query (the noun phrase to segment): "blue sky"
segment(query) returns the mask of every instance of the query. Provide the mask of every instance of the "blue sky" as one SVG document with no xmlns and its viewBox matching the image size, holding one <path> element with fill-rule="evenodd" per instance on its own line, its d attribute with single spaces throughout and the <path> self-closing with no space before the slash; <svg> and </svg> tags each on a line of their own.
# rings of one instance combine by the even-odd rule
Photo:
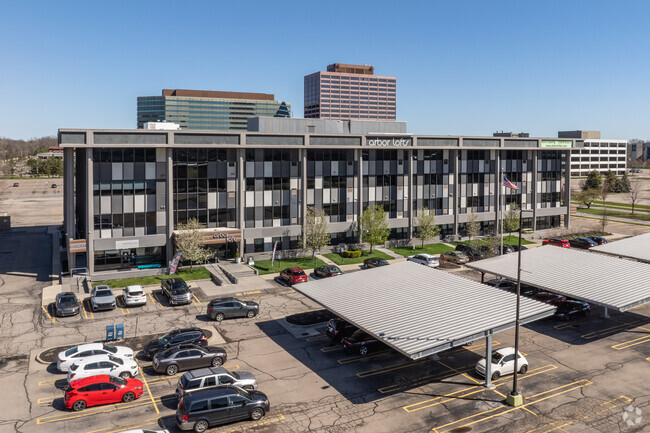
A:
<svg viewBox="0 0 650 433">
<path fill-rule="evenodd" d="M 556 136 L 558 130 L 600 130 L 604 139 L 650 139 L 648 108 L 650 100 L 650 33 L 647 28 L 650 6 L 648 1 L 455 1 L 244 1 L 28 1 L 4 1 L 0 3 L 0 137 L 25 138 L 55 135 L 58 128 L 136 128 L 136 97 L 158 95 L 167 88 L 275 93 L 276 98 L 292 103 L 293 117 L 303 117 L 303 77 L 336 62 L 374 65 L 376 74 L 397 76 L 397 117 L 411 133 L 446 135 L 489 135 L 498 130 L 529 133 L 533 136 Z"/>
</svg>

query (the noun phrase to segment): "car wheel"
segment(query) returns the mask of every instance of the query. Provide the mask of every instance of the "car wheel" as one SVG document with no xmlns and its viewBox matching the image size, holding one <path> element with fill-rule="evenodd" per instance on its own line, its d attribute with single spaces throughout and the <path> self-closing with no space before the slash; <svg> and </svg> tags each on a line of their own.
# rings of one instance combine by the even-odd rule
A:
<svg viewBox="0 0 650 433">
<path fill-rule="evenodd" d="M 521 374 L 525 374 L 527 372 L 528 366 L 529 365 L 524 364 L 520 369 L 519 373 Z"/>
<path fill-rule="evenodd" d="M 254 310 L 249 310 L 246 315 L 248 318 L 252 318 L 256 315 Z"/>
<path fill-rule="evenodd" d="M 261 419 L 264 415 L 264 410 L 260 408 L 256 408 L 252 410 L 250 416 L 252 420 L 257 420 Z"/>
<path fill-rule="evenodd" d="M 94 305 L 93 304 L 92 309 L 95 313 L 97 310 L 96 306 Z"/>
<path fill-rule="evenodd" d="M 223 364 L 223 358 L 218 356 L 212 359 L 212 365 L 213 367 L 217 367 Z"/>
<path fill-rule="evenodd" d="M 175 375 L 178 371 L 178 366 L 176 365 L 169 365 L 166 369 L 166 373 L 170 376 L 171 376 Z"/>
<path fill-rule="evenodd" d="M 79 400 L 74 403 L 73 402 L 72 409 L 75 411 L 80 411 L 86 408 L 87 405 L 85 401 L 81 400 Z"/>
<path fill-rule="evenodd" d="M 123 372 L 119 374 L 119 377 L 126 379 L 130 378 L 132 377 L 130 373 L 128 372 Z"/>
<path fill-rule="evenodd" d="M 359 354 L 362 356 L 365 356 L 368 352 L 368 347 L 364 345 L 365 346 L 361 346 L 359 350 Z"/>
<path fill-rule="evenodd" d="M 194 426 L 194 431 L 197 433 L 202 433 L 206 431 L 208 429 L 209 425 L 207 421 L 205 420 L 200 420 L 196 422 Z"/>
<path fill-rule="evenodd" d="M 492 379 L 493 381 L 497 380 L 500 376 L 500 372 L 497 370 L 492 373 Z"/>
<path fill-rule="evenodd" d="M 135 394 L 132 392 L 126 392 L 122 398 L 123 403 L 124 402 L 131 402 L 135 400 Z"/>
<path fill-rule="evenodd" d="M 219 313 L 215 315 L 215 320 L 219 322 L 222 322 L 220 321 L 224 320 L 225 316 L 223 313 Z"/>
</svg>

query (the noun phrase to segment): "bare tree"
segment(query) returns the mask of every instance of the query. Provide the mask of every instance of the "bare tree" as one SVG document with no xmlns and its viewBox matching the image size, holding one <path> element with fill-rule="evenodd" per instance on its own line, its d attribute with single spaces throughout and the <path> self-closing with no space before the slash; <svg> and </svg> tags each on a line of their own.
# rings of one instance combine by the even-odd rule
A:
<svg viewBox="0 0 650 433">
<path fill-rule="evenodd" d="M 607 207 L 606 202 L 609 192 L 608 183 L 603 183 L 600 189 L 600 197 L 604 206 L 600 223 L 602 232 L 605 232 L 605 229 L 608 223 Z"/>
<path fill-rule="evenodd" d="M 480 223 L 478 220 L 478 215 L 472 210 L 468 215 L 466 226 L 467 235 L 469 239 L 469 243 L 472 244 L 472 240 L 479 235 L 480 229 Z"/>
<path fill-rule="evenodd" d="M 629 191 L 625 193 L 627 197 L 631 203 L 632 207 L 632 215 L 634 215 L 635 210 L 635 206 L 640 200 L 640 196 L 643 190 L 642 184 L 639 180 L 635 180 L 630 182 L 630 186 Z"/>
<path fill-rule="evenodd" d="M 422 243 L 423 248 L 425 240 L 432 239 L 439 235 L 440 231 L 440 227 L 435 224 L 435 213 L 426 208 L 423 208 L 418 211 L 417 224 L 417 233 Z"/>
<path fill-rule="evenodd" d="M 203 234 L 200 230 L 204 227 L 195 219 L 190 219 L 187 223 L 179 224 L 177 229 L 179 233 L 176 237 L 176 250 L 182 252 L 182 259 L 190 261 L 190 271 L 193 267 L 193 264 L 202 263 L 214 257 L 215 251 L 206 247 L 203 243 Z"/>
<path fill-rule="evenodd" d="M 503 225 L 505 231 L 509 233 L 509 237 L 513 231 L 517 231 L 519 228 L 519 206 L 514 202 L 509 204 L 508 210 L 505 213 Z"/>
<path fill-rule="evenodd" d="M 303 238 L 304 246 L 314 252 L 320 251 L 324 247 L 330 243 L 331 239 L 328 229 L 328 220 L 326 212 L 321 209 L 317 209 L 313 206 L 308 206 L 306 214 L 305 223 L 303 229 Z M 312 253 L 312 260 L 314 259 L 314 255 Z"/>
</svg>

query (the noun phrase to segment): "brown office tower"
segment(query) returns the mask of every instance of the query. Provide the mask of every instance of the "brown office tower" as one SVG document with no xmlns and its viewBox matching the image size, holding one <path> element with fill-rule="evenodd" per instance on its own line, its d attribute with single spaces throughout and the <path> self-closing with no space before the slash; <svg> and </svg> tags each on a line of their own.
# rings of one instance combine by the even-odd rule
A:
<svg viewBox="0 0 650 433">
<path fill-rule="evenodd" d="M 396 120 L 396 77 L 374 75 L 374 66 L 364 65 L 355 65 L 334 63 L 328 66 L 326 71 L 317 72 L 304 77 L 304 118 L 340 119 Z"/>
</svg>

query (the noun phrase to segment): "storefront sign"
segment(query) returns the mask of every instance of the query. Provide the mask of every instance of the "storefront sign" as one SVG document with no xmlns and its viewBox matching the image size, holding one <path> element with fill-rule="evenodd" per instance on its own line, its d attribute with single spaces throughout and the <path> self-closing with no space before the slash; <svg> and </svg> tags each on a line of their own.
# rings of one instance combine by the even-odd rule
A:
<svg viewBox="0 0 650 433">
<path fill-rule="evenodd" d="M 572 141 L 570 140 L 541 140 L 541 147 L 544 148 L 565 148 L 569 149 L 572 148 Z"/>
<path fill-rule="evenodd" d="M 406 147 L 412 145 L 412 140 L 409 138 L 373 138 L 366 141 L 367 145 L 374 147 Z"/>
<path fill-rule="evenodd" d="M 70 239 L 69 242 L 68 251 L 71 253 L 86 252 L 87 248 L 86 239 Z"/>
<path fill-rule="evenodd" d="M 229 230 L 227 231 L 223 231 L 207 233 L 204 233 L 203 240 L 203 244 L 208 244 L 212 245 L 217 244 L 223 244 L 229 242 L 239 242 L 241 239 L 241 230 Z"/>
<path fill-rule="evenodd" d="M 137 240 L 133 240 L 117 241 L 115 243 L 115 248 L 118 249 L 124 249 L 139 248 L 139 240 L 135 239 Z"/>
</svg>

